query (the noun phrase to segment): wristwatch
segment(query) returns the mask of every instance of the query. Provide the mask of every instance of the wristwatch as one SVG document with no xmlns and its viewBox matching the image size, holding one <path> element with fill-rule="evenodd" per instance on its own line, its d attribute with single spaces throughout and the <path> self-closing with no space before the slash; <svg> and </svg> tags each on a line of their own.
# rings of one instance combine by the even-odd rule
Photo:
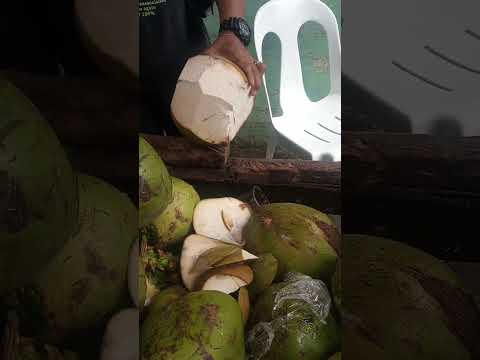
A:
<svg viewBox="0 0 480 360">
<path fill-rule="evenodd" d="M 241 41 L 245 46 L 249 45 L 251 38 L 251 30 L 247 22 L 243 18 L 237 17 L 231 17 L 226 19 L 221 23 L 219 33 L 227 31 L 233 32 Z"/>
</svg>

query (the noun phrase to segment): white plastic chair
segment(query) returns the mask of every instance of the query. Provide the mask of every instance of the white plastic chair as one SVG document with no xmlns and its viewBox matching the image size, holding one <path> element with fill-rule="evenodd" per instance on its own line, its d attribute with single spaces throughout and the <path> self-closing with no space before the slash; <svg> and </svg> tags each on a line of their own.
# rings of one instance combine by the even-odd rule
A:
<svg viewBox="0 0 480 360">
<path fill-rule="evenodd" d="M 326 154 L 330 154 L 334 161 L 341 161 L 341 48 L 339 30 L 336 18 L 331 9 L 320 0 L 271 0 L 263 5 L 257 12 L 254 23 L 254 40 L 258 58 L 262 62 L 262 44 L 265 37 L 268 33 L 274 33 L 279 37 L 281 44 L 280 104 L 283 112 L 281 116 L 273 117 L 266 81 L 264 75 L 264 85 L 273 126 L 281 134 L 311 154 L 313 160 L 320 160 Z M 303 24 L 311 21 L 316 22 L 323 26 L 327 35 L 329 54 L 329 65 L 331 89 L 329 95 L 318 101 L 312 102 L 306 94 L 303 81 L 300 55 L 298 43 L 298 33 Z M 272 147 L 276 146 L 275 136 L 272 144 L 270 140 L 267 158 L 273 156 Z"/>
</svg>

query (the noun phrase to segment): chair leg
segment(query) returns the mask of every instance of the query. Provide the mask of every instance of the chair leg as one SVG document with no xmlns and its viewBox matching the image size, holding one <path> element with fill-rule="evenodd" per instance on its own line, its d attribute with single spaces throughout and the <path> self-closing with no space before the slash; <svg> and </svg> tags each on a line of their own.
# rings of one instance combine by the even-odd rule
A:
<svg viewBox="0 0 480 360">
<path fill-rule="evenodd" d="M 271 161 L 274 157 L 278 143 L 278 134 L 274 127 L 272 125 L 271 129 L 267 144 L 266 159 Z"/>
</svg>

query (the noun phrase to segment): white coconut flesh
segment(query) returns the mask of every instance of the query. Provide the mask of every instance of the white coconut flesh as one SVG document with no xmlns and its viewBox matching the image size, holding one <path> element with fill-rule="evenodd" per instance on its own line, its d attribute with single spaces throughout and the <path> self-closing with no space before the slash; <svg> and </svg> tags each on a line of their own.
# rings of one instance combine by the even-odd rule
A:
<svg viewBox="0 0 480 360">
<path fill-rule="evenodd" d="M 103 340 L 101 355 L 101 360 L 140 360 L 139 341 L 139 324 L 140 314 L 138 309 L 131 308 L 129 309 L 123 310 L 112 317 L 107 326 Z"/>
<path fill-rule="evenodd" d="M 245 203 L 237 199 L 226 197 L 227 198 L 208 199 L 200 201 L 195 208 L 193 219 L 193 225 L 196 233 L 207 237 L 242 246 L 246 243 L 245 242 L 242 235 L 244 227 L 246 226 L 252 215 L 250 207 Z"/>
<path fill-rule="evenodd" d="M 129 0 L 127 1 L 105 0 L 75 0 L 75 11 L 79 28 L 83 35 L 87 37 L 89 42 L 96 48 L 96 50 L 127 67 L 130 71 L 138 77 L 139 71 L 139 43 L 138 39 L 139 35 L 138 1 Z"/>
<path fill-rule="evenodd" d="M 215 268 L 201 275 L 201 276 L 195 286 L 194 290 L 200 289 L 205 290 L 215 290 L 224 292 L 228 294 L 248 285 L 253 281 L 253 272 L 250 266 L 242 263 L 235 263 L 237 264 L 232 264 Z"/>
<path fill-rule="evenodd" d="M 199 55 L 189 59 L 183 69 L 178 80 L 171 105 L 171 110 L 174 118 L 178 125 L 192 134 L 196 138 L 213 145 L 230 143 L 238 133 L 252 111 L 255 99 L 249 95 L 250 89 L 247 79 L 241 70 L 225 59 L 215 58 L 205 55 Z"/>
<path fill-rule="evenodd" d="M 188 290 L 192 290 L 201 276 L 206 272 L 212 269 L 215 265 L 222 266 L 235 263 L 240 263 L 250 260 L 259 259 L 256 256 L 234 245 L 226 243 L 199 235 L 194 234 L 186 238 L 183 245 L 180 261 L 180 266 L 182 279 L 185 286 Z M 231 247 L 236 252 L 232 254 L 234 255 L 227 258 L 225 256 L 220 262 L 213 264 L 208 262 L 209 258 L 214 258 L 206 255 L 216 255 L 211 253 L 211 250 L 217 248 L 222 250 L 227 247 Z"/>
<path fill-rule="evenodd" d="M 139 264 L 140 258 L 139 249 L 139 245 L 138 241 L 135 241 L 132 246 L 130 253 L 128 271 L 128 286 L 130 295 L 133 302 L 135 306 L 139 307 Z"/>
<path fill-rule="evenodd" d="M 214 275 L 209 278 L 203 285 L 202 290 L 213 290 L 223 292 L 227 294 L 233 293 L 238 290 L 238 289 L 247 285 L 247 283 L 239 278 L 230 275 L 226 275 L 218 274 L 219 275 Z"/>
</svg>

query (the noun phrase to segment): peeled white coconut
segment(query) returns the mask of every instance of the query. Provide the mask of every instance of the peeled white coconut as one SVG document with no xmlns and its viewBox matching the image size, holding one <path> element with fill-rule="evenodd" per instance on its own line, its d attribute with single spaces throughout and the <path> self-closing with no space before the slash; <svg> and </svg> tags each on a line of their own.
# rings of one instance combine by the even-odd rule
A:
<svg viewBox="0 0 480 360">
<path fill-rule="evenodd" d="M 254 97 L 249 95 L 250 87 L 247 78 L 241 69 L 226 59 L 220 58 L 214 58 L 207 55 L 199 55 L 189 59 L 181 72 L 171 104 L 171 111 L 179 129 L 199 140 L 212 145 L 229 144 L 235 137 L 251 113 L 254 105 Z"/>
<path fill-rule="evenodd" d="M 237 246 L 203 236 L 194 234 L 186 238 L 183 245 L 180 263 L 181 274 L 184 285 L 189 290 L 193 290 L 198 280 L 204 273 L 214 268 L 231 264 L 244 262 L 248 260 L 253 260 L 259 258 Z"/>
<path fill-rule="evenodd" d="M 229 275 L 225 275 L 217 274 L 219 275 L 214 275 L 207 280 L 203 286 L 201 290 L 211 290 L 220 291 L 228 294 L 232 293 L 236 291 L 240 288 L 247 285 L 247 283 L 240 279 L 236 277 Z"/>
<path fill-rule="evenodd" d="M 139 341 L 139 324 L 140 314 L 138 309 L 132 308 L 130 309 L 123 310 L 112 317 L 107 326 L 103 340 L 101 355 L 101 360 L 140 360 Z"/>
<path fill-rule="evenodd" d="M 197 283 L 199 289 L 206 290 L 214 290 L 223 292 L 229 294 L 238 290 L 239 289 L 248 285 L 253 281 L 253 271 L 248 265 L 241 263 L 237 263 L 219 267 L 205 273 L 201 275 L 201 276 Z"/>
<path fill-rule="evenodd" d="M 245 203 L 234 198 L 225 197 L 227 198 L 206 199 L 199 202 L 195 209 L 193 217 L 193 224 L 195 232 L 200 235 L 241 246 L 246 245 L 242 235 L 243 229 L 250 219 L 252 212 L 249 206 Z"/>
<path fill-rule="evenodd" d="M 139 76 L 139 32 L 138 1 L 128 0 L 129 1 L 106 0 L 75 0 L 75 10 L 78 26 L 86 44 L 96 62 L 105 70 L 110 72 L 111 63 L 117 63 L 124 67 L 137 77 Z"/>
</svg>

